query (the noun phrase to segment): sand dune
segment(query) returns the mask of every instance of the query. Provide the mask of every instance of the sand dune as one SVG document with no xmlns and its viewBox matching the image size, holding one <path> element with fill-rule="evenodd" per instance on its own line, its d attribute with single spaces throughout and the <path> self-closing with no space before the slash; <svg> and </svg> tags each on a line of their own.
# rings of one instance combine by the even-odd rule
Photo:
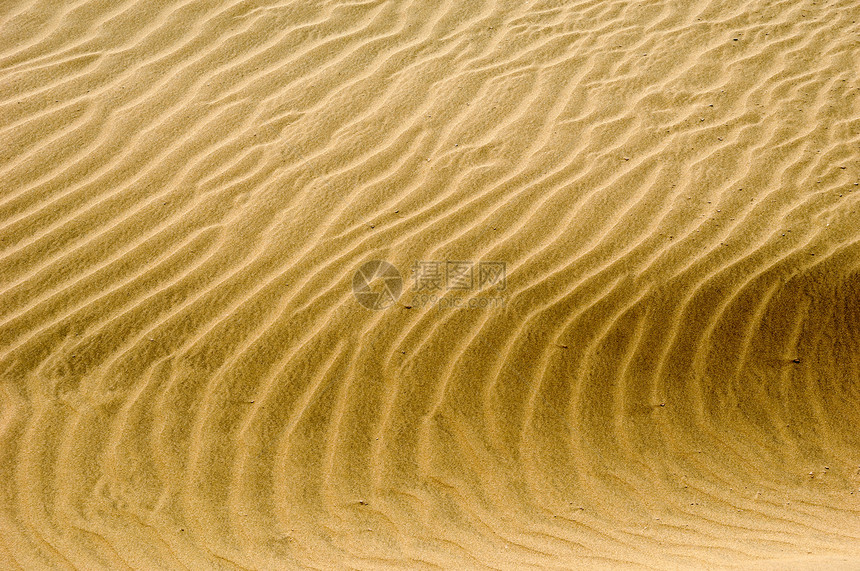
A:
<svg viewBox="0 0 860 571">
<path fill-rule="evenodd" d="M 0 569 L 752 568 L 860 568 L 860 52 L 860 4 L 844 1 L 541 1 L 12 0 L 0 8 Z"/>
</svg>

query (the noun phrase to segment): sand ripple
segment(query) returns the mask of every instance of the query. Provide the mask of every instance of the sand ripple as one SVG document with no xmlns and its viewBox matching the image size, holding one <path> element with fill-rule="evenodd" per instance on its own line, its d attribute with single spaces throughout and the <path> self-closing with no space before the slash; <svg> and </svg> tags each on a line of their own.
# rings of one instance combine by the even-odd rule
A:
<svg viewBox="0 0 860 571">
<path fill-rule="evenodd" d="M 514 1 L 20 0 L 0 5 L 0 567 L 12 569 L 556 568 L 851 567 L 860 563 L 860 7 L 855 1 Z M 410 270 L 417 261 L 504 261 L 504 306 L 477 307 L 492 291 L 464 291 L 465 308 L 417 305 Z M 355 271 L 369 260 L 387 260 L 404 275 L 403 293 L 391 307 L 369 311 L 352 294 Z"/>
</svg>

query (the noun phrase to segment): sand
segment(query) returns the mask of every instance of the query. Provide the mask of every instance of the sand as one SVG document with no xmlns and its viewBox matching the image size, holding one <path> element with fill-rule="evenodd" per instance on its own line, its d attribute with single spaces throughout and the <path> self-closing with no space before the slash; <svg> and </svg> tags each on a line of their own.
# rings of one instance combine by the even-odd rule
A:
<svg viewBox="0 0 860 571">
<path fill-rule="evenodd" d="M 860 553 L 860 6 L 856 1 L 687 1 L 163 0 L 10 0 L 0 8 L 0 569 L 538 569 L 615 568 L 859 569 Z"/>
</svg>

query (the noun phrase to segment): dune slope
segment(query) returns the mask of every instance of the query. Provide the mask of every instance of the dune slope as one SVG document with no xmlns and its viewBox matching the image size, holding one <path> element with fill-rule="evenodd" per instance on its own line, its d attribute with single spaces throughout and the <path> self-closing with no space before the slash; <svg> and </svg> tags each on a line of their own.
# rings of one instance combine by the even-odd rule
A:
<svg viewBox="0 0 860 571">
<path fill-rule="evenodd" d="M 0 4 L 0 567 L 9 569 L 574 568 L 856 568 L 860 563 L 860 47 L 860 6 L 854 1 L 540 1 L 18 0 Z M 355 274 L 372 259 L 391 263 L 389 274 Z M 504 269 L 504 281 L 482 282 L 482 269 Z"/>
</svg>

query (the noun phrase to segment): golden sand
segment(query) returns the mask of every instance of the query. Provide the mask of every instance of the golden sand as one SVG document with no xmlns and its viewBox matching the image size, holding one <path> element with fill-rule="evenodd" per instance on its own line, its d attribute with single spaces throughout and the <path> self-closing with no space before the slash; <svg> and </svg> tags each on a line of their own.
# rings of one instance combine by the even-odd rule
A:
<svg viewBox="0 0 860 571">
<path fill-rule="evenodd" d="M 860 4 L 855 0 L 528 1 L 362 0 L 10 0 L 0 10 L 0 569 L 527 569 L 614 568 L 860 569 Z M 355 272 L 373 259 L 391 263 L 391 274 Z"/>
</svg>

